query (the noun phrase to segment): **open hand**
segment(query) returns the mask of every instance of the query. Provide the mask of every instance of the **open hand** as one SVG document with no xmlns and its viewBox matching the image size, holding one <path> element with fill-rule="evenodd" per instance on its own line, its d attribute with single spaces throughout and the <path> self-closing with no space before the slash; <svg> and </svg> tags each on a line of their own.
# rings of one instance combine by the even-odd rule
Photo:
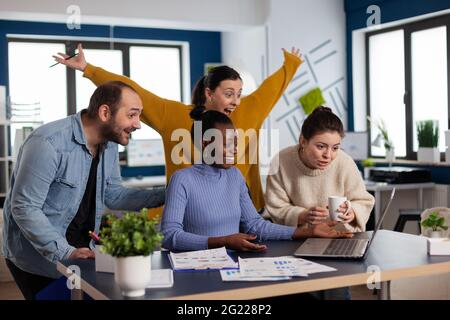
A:
<svg viewBox="0 0 450 320">
<path fill-rule="evenodd" d="M 53 57 L 56 61 L 73 69 L 79 70 L 80 71 L 84 71 L 86 67 L 87 63 L 85 58 L 84 55 L 83 49 L 81 44 L 78 44 L 77 48 L 78 50 L 78 55 L 67 60 L 65 60 L 65 59 L 70 56 L 64 53 L 58 53 L 58 55 L 53 55 Z"/>
<path fill-rule="evenodd" d="M 300 49 L 295 47 L 292 47 L 290 52 L 289 53 L 296 56 L 297 57 L 302 61 L 303 61 L 302 56 L 301 52 L 300 54 Z M 284 52 L 289 52 L 286 49 L 282 48 L 283 53 Z"/>
</svg>

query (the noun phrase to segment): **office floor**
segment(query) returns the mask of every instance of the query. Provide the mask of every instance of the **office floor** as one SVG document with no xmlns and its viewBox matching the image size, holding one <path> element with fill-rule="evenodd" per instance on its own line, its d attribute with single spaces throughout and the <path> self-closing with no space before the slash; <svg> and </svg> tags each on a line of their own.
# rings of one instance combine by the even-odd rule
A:
<svg viewBox="0 0 450 320">
<path fill-rule="evenodd" d="M 0 300 L 24 300 L 24 299 L 20 291 L 16 285 L 15 282 L 0 282 Z"/>
<path fill-rule="evenodd" d="M 0 300 L 22 300 L 24 299 L 18 288 L 14 282 L 0 282 Z M 355 286 L 350 288 L 352 300 L 376 300 L 378 296 L 373 295 L 372 291 L 369 291 L 366 286 L 363 285 L 359 286 Z"/>
</svg>

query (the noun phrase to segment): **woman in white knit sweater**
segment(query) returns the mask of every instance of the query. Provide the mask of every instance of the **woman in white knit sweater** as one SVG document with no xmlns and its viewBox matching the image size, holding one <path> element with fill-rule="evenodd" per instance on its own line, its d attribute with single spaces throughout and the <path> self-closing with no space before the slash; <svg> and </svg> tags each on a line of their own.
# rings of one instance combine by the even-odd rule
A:
<svg viewBox="0 0 450 320">
<path fill-rule="evenodd" d="M 344 134 L 342 122 L 328 107 L 318 107 L 307 118 L 303 124 L 299 144 L 283 149 L 271 164 L 271 173 L 268 177 L 265 198 L 267 209 L 273 221 L 280 224 L 295 226 L 304 226 L 321 223 L 330 218 L 327 206 L 328 196 L 345 196 L 351 203 L 351 207 L 345 215 L 347 208 L 345 204 L 340 207 L 342 223 L 341 228 L 351 232 L 364 231 L 366 223 L 374 204 L 374 198 L 366 190 L 361 175 L 353 159 L 340 149 L 340 144 Z"/>
</svg>

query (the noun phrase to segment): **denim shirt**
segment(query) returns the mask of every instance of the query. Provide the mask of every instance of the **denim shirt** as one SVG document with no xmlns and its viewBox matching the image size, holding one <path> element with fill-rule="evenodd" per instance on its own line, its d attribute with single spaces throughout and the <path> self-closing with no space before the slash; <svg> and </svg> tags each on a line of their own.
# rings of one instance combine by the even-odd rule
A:
<svg viewBox="0 0 450 320">
<path fill-rule="evenodd" d="M 4 203 L 3 254 L 18 267 L 27 272 L 56 279 L 60 276 L 56 269 L 56 261 L 67 259 L 75 248 L 68 244 L 65 236 L 67 228 L 76 214 L 84 194 L 93 157 L 88 149 L 81 120 L 82 111 L 74 115 L 39 127 L 28 137 L 20 149 L 11 180 L 11 186 Z M 115 210 L 128 210 L 137 211 L 145 207 L 156 207 L 164 204 L 164 190 L 149 191 L 125 188 L 121 184 L 118 150 L 117 143 L 107 142 L 100 149 L 97 175 L 95 232 L 99 231 L 102 213 L 106 207 Z"/>
</svg>

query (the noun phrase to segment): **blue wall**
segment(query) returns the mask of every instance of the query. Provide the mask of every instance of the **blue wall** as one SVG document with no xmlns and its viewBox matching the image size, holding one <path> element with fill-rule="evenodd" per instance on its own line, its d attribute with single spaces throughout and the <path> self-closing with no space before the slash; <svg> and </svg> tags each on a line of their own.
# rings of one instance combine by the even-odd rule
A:
<svg viewBox="0 0 450 320">
<path fill-rule="evenodd" d="M 115 38 L 161 40 L 184 41 L 189 42 L 191 88 L 193 88 L 197 80 L 203 75 L 204 63 L 209 62 L 221 62 L 221 32 L 192 31 L 148 28 L 122 27 L 117 26 L 113 29 Z M 48 23 L 16 21 L 0 20 L 0 85 L 8 85 L 8 51 L 6 34 L 54 35 L 59 36 L 102 37 L 108 38 L 110 35 L 110 27 L 101 25 L 82 25 L 80 30 L 69 30 L 64 23 Z M 152 167 L 138 167 L 134 168 L 122 167 L 122 176 L 135 176 L 164 175 L 165 171 L 163 166 L 156 166 Z"/>
<path fill-rule="evenodd" d="M 365 28 L 367 19 L 371 15 L 366 13 L 367 7 L 371 5 L 379 5 L 381 14 L 381 23 L 385 23 L 412 17 L 443 10 L 450 8 L 450 0 L 344 0 L 346 16 L 346 29 L 347 51 L 347 71 L 348 105 L 348 126 L 350 131 L 354 131 L 353 99 L 352 76 L 352 31 L 358 29 Z"/>
</svg>

